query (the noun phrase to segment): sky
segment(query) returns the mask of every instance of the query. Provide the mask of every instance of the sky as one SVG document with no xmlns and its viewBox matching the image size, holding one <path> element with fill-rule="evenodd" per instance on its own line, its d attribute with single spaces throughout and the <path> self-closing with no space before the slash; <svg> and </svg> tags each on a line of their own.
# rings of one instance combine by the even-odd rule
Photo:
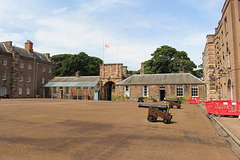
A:
<svg viewBox="0 0 240 160">
<path fill-rule="evenodd" d="M 98 57 L 104 59 L 104 63 L 122 63 L 126 66 L 128 66 L 128 70 L 139 70 L 141 62 L 151 59 L 151 54 L 158 48 L 164 45 L 168 45 L 180 51 L 186 51 L 191 60 L 197 65 L 202 63 L 201 57 L 205 46 L 207 34 L 214 34 L 215 30 L 221 17 L 221 11 L 225 0 L 0 0 L 0 42 L 8 41 L 12 41 L 14 45 L 24 48 L 24 43 L 28 40 L 33 42 L 34 51 L 42 53 L 50 53 L 51 56 L 59 54 L 77 54 L 83 51 L 90 56 Z M 109 45 L 109 49 L 104 47 L 105 43 Z"/>
</svg>

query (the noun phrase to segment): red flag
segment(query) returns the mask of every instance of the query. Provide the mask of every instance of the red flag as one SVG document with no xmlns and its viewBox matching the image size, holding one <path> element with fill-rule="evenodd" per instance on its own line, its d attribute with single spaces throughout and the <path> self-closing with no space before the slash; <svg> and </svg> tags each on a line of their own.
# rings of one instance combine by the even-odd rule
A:
<svg viewBox="0 0 240 160">
<path fill-rule="evenodd" d="M 105 48 L 110 48 L 108 44 L 105 44 Z"/>
</svg>

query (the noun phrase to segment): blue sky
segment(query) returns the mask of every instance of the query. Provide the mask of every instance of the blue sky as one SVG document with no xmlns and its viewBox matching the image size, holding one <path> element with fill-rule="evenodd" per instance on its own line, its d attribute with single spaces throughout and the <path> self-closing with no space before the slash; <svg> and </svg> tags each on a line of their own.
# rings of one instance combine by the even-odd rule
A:
<svg viewBox="0 0 240 160">
<path fill-rule="evenodd" d="M 129 70 L 136 70 L 140 69 L 140 62 L 151 59 L 151 54 L 159 47 L 163 45 L 168 45 L 173 47 L 180 51 L 186 51 L 191 59 L 198 65 L 202 63 L 201 58 L 205 45 L 207 34 L 213 34 L 221 17 L 221 10 L 225 0 L 127 0 L 69 0 L 65 1 L 61 0 L 0 0 L 0 41 L 13 41 L 13 44 L 18 46 L 23 47 L 26 40 L 31 40 L 34 44 L 34 50 L 43 53 L 49 53 L 52 55 L 69 53 L 74 54 L 84 52 L 91 56 L 103 58 L 103 40 L 111 47 L 104 50 L 104 59 L 105 63 L 122 63 L 127 66 Z"/>
</svg>

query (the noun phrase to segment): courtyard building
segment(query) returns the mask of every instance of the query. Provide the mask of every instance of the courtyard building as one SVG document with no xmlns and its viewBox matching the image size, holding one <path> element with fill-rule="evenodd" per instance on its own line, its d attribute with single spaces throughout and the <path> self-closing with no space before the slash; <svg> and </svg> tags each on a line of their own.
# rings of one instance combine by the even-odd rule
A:
<svg viewBox="0 0 240 160">
<path fill-rule="evenodd" d="M 222 9 L 222 16 L 219 22 L 214 34 L 207 35 L 207 39 L 204 51 L 202 54 L 203 68 L 203 78 L 206 83 L 206 95 L 205 100 L 227 100 L 240 101 L 240 0 L 226 0 Z"/>
<path fill-rule="evenodd" d="M 43 90 L 42 85 L 50 81 L 55 75 L 55 64 L 51 60 L 49 53 L 42 54 L 34 51 L 32 42 L 28 40 L 25 44 L 25 48 L 18 47 L 12 44 L 12 41 L 2 42 L 0 44 L 0 97 L 25 98 L 32 97 L 36 97 L 36 95 L 43 96 Z"/>
<path fill-rule="evenodd" d="M 116 96 L 119 97 L 127 97 L 132 99 L 136 99 L 139 97 L 143 97 L 152 99 L 158 101 L 162 101 L 166 98 L 180 98 L 180 97 L 188 99 L 189 97 L 193 97 L 197 98 L 204 99 L 204 91 L 205 83 L 201 80 L 194 76 L 189 73 L 170 73 L 168 74 L 146 74 L 134 75 L 120 82 L 115 85 L 116 92 Z"/>
</svg>

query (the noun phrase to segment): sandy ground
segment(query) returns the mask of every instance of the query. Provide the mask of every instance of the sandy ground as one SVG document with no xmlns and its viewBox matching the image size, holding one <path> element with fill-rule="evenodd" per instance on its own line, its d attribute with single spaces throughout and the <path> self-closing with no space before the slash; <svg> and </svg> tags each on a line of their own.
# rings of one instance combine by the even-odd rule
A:
<svg viewBox="0 0 240 160">
<path fill-rule="evenodd" d="M 198 159 L 229 159 L 233 160 L 237 158 L 231 150 L 225 143 L 222 138 L 217 136 L 216 132 L 209 120 L 202 112 L 198 105 L 190 104 L 183 104 L 181 109 L 171 109 L 170 111 L 173 115 L 172 123 L 168 124 L 164 124 L 160 118 L 157 122 L 151 123 L 147 121 L 147 109 L 137 107 L 138 103 L 130 102 L 83 101 L 71 100 L 31 99 L 3 99 L 0 103 L 0 160 L 78 160 L 76 159 L 85 160 L 91 159 L 96 160 L 134 160 L 157 159 L 187 159 L 191 160 Z"/>
</svg>

